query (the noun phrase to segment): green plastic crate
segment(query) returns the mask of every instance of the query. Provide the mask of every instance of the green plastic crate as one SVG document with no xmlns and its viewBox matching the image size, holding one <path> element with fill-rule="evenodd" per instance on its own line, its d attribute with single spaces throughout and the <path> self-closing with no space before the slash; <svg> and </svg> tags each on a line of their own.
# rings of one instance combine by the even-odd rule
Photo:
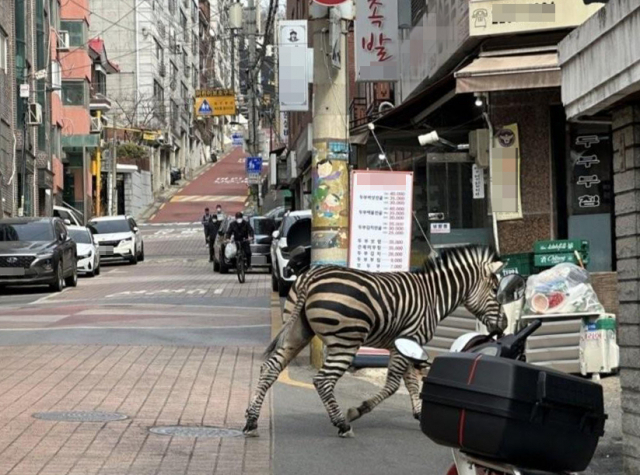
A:
<svg viewBox="0 0 640 475">
<path fill-rule="evenodd" d="M 502 255 L 501 258 L 506 264 L 502 271 L 502 275 L 519 274 L 522 276 L 528 276 L 537 273 L 537 270 L 534 265 L 534 253 L 521 253 L 519 254 L 512 254 Z"/>
</svg>

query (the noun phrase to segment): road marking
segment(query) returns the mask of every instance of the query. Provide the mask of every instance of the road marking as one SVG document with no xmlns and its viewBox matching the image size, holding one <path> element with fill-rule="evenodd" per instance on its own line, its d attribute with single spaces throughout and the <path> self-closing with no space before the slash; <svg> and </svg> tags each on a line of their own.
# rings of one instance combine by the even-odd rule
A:
<svg viewBox="0 0 640 475">
<path fill-rule="evenodd" d="M 238 196 L 240 195 L 176 195 L 171 198 L 171 202 L 205 202 L 210 201 L 233 202 L 240 202 L 246 200 L 246 195 Z"/>
<path fill-rule="evenodd" d="M 155 217 L 157 213 L 154 213 L 149 219 L 149 220 L 153 220 Z"/>
<path fill-rule="evenodd" d="M 278 382 L 292 386 L 299 387 L 307 389 L 315 389 L 313 384 L 301 382 L 290 378 L 289 373 L 289 369 L 287 366 L 280 374 L 278 378 Z"/>
<path fill-rule="evenodd" d="M 163 202 L 159 208 L 159 210 L 161 210 L 165 207 L 166 203 L 166 201 L 164 204 Z"/>
<path fill-rule="evenodd" d="M 32 305 L 39 304 L 39 303 L 47 301 L 47 300 L 64 292 L 69 287 L 65 287 L 61 292 L 53 292 L 32 302 L 28 303 L 28 305 Z"/>
<path fill-rule="evenodd" d="M 120 292 L 112 294 L 105 296 L 105 298 L 117 297 L 130 296 L 150 296 L 164 294 L 184 294 L 186 291 L 186 295 L 193 295 L 197 293 L 199 295 L 204 295 L 209 291 L 206 289 L 194 289 L 190 290 L 182 289 L 163 289 L 161 290 L 149 290 L 127 291 Z"/>
<path fill-rule="evenodd" d="M 215 294 L 222 294 L 223 290 L 222 288 L 219 288 L 215 290 L 214 293 Z"/>
</svg>

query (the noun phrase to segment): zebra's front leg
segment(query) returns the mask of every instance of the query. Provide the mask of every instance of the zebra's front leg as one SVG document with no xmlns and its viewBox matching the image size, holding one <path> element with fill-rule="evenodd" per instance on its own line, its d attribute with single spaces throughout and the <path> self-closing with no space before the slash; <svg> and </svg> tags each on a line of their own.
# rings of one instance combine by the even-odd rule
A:
<svg viewBox="0 0 640 475">
<path fill-rule="evenodd" d="M 246 424 L 243 430 L 243 434 L 248 437 L 257 437 L 258 421 L 262 405 L 268 391 L 284 368 L 288 362 L 282 354 L 284 350 L 280 349 L 262 364 L 258 383 L 253 397 L 245 413 L 246 420 Z"/>
<path fill-rule="evenodd" d="M 419 378 L 420 374 L 418 369 L 413 366 L 414 365 L 409 364 L 403 376 L 404 382 L 410 396 L 413 412 L 414 419 L 420 420 L 421 409 L 420 388 Z"/>
<path fill-rule="evenodd" d="M 347 418 L 349 422 L 353 421 L 372 411 L 375 407 L 398 390 L 402 378 L 408 366 L 408 361 L 395 350 L 390 351 L 390 359 L 388 368 L 387 377 L 385 384 L 381 391 L 370 399 L 366 400 L 358 407 L 350 408 L 347 413 Z"/>
<path fill-rule="evenodd" d="M 343 376 L 344 372 L 348 369 L 357 351 L 357 347 L 352 349 L 338 348 L 328 346 L 326 358 L 322 368 L 313 379 L 313 383 L 329 415 L 332 424 L 339 429 L 339 437 L 355 437 L 353 432 L 337 402 L 334 393 L 334 389 L 338 379 Z"/>
</svg>

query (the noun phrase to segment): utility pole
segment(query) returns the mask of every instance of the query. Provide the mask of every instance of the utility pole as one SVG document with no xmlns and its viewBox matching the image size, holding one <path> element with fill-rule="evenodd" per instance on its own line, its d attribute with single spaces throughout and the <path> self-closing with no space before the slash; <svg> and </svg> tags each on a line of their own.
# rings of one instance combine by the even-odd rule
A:
<svg viewBox="0 0 640 475">
<path fill-rule="evenodd" d="M 117 134 L 116 120 L 114 117 L 113 133 L 111 147 L 111 158 L 110 169 L 108 175 L 108 184 L 109 188 L 108 193 L 108 211 L 109 215 L 116 215 L 116 208 L 117 210 L 116 201 L 117 199 L 116 194 L 116 181 L 117 159 L 116 133 Z"/>
<path fill-rule="evenodd" d="M 248 85 L 247 91 L 248 101 L 248 111 L 249 115 L 248 119 L 249 131 L 248 151 L 250 156 L 255 157 L 259 156 L 258 129 L 259 114 L 256 108 L 257 79 L 259 73 L 256 66 L 257 18 L 255 0 L 248 0 L 248 7 L 247 5 L 248 17 L 246 35 L 248 36 L 249 44 Z M 261 213 L 261 182 L 259 182 L 257 189 L 257 199 L 258 213 Z"/>
<path fill-rule="evenodd" d="M 348 86 L 346 61 L 347 53 L 344 20 L 338 20 L 341 26 L 340 43 L 340 69 L 334 68 L 331 63 L 330 20 L 326 17 L 309 22 L 313 33 L 314 70 L 313 123 L 313 144 L 312 167 L 314 174 L 312 186 L 312 242 L 311 265 L 332 264 L 347 267 L 349 220 L 349 184 L 350 180 L 348 162 L 349 153 L 347 105 Z M 318 368 L 322 366 L 323 358 L 322 341 L 315 336 L 311 343 L 311 364 Z M 328 208 L 325 200 L 330 198 L 332 204 Z"/>
<path fill-rule="evenodd" d="M 101 152 L 101 148 L 100 144 L 101 140 L 99 140 L 99 144 L 96 151 L 96 170 L 95 174 L 96 178 L 96 206 L 95 208 L 96 216 L 101 216 L 101 163 L 102 159 Z M 97 119 L 100 124 L 101 122 L 101 112 L 99 109 L 97 112 Z M 101 131 L 99 138 L 102 139 L 102 133 Z"/>
<path fill-rule="evenodd" d="M 20 92 L 20 96 L 23 102 L 23 126 L 22 149 L 21 179 L 20 196 L 20 204 L 18 210 L 18 216 L 25 216 L 25 192 L 27 187 L 26 172 L 26 164 L 27 152 L 26 154 L 28 139 L 28 116 L 29 118 L 28 104 L 30 91 L 28 82 L 25 82 L 21 87 Z"/>
</svg>

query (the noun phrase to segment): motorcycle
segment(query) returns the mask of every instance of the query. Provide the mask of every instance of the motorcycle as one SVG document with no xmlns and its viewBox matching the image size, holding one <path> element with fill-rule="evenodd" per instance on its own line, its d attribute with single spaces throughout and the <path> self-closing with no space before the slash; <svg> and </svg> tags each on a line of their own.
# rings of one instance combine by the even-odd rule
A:
<svg viewBox="0 0 640 475">
<path fill-rule="evenodd" d="M 524 363 L 525 342 L 543 323 L 538 318 L 515 333 L 505 334 L 494 332 L 487 335 L 472 333 L 461 336 L 452 345 L 450 354 L 436 357 L 431 364 L 428 376 L 423 379 L 421 430 L 437 444 L 452 447 L 453 463 L 446 475 L 572 475 L 587 468 L 603 431 L 605 419 L 601 386 L 578 378 Z M 514 274 L 503 277 L 496 295 L 509 321 L 507 328 L 516 328 L 517 319 L 523 307 L 526 284 L 521 276 Z M 426 351 L 417 341 L 407 338 L 397 338 L 395 348 L 418 368 L 429 366 L 429 357 Z M 559 426 L 547 427 L 558 423 L 558 419 L 570 417 L 576 416 L 574 426 L 562 426 L 560 430 L 566 430 L 564 440 L 560 437 L 550 441 Z M 534 467 L 524 469 L 521 463 L 511 463 L 505 453 Z M 522 400 L 516 400 L 524 394 L 531 399 L 531 405 L 525 408 Z M 474 388 L 470 385 L 473 378 L 480 379 L 485 386 Z M 535 439 L 535 446 L 518 447 L 521 440 L 530 444 Z M 458 374 L 465 366 L 470 369 L 469 374 Z M 501 387 L 497 390 L 487 385 L 488 381 Z M 500 379 L 511 378 L 505 385 Z M 510 391 L 518 396 L 504 395 Z M 487 455 L 494 448 L 496 454 Z M 503 405 L 506 399 L 511 405 Z"/>
</svg>

